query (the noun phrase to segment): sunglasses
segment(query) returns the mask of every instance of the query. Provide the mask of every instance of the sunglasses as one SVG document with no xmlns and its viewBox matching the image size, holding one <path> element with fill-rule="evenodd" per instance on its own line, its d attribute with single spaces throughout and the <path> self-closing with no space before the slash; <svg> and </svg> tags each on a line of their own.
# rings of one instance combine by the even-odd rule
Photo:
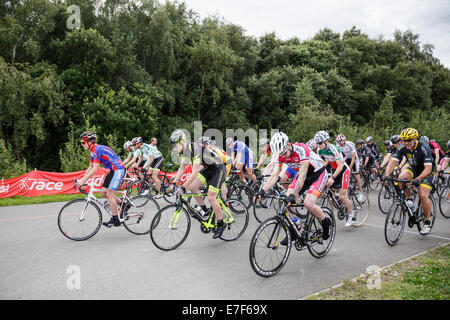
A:
<svg viewBox="0 0 450 320">
<path fill-rule="evenodd" d="M 83 142 L 85 141 L 81 142 L 81 145 L 83 145 L 87 144 L 87 142 Z"/>
<path fill-rule="evenodd" d="M 414 140 L 415 139 L 411 139 L 407 140 L 402 140 L 403 142 L 408 143 Z"/>
<path fill-rule="evenodd" d="M 316 144 L 321 145 L 325 143 L 326 142 L 319 142 Z"/>
</svg>

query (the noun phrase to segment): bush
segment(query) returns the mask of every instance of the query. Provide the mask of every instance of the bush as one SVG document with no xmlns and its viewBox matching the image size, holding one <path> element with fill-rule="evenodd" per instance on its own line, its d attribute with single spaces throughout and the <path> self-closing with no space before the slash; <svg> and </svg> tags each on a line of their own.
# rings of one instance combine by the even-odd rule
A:
<svg viewBox="0 0 450 320">
<path fill-rule="evenodd" d="M 27 166 L 26 160 L 21 161 L 17 159 L 13 152 L 11 145 L 7 143 L 2 139 L 0 139 L 0 177 L 5 179 L 9 179 L 14 178 L 26 173 L 31 170 Z"/>
</svg>

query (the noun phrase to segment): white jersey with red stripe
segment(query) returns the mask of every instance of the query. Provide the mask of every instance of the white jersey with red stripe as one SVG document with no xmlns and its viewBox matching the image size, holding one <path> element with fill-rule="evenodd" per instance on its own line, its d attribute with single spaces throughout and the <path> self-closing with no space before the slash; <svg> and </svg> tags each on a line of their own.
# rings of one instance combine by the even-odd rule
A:
<svg viewBox="0 0 450 320">
<path fill-rule="evenodd" d="M 294 143 L 287 146 L 292 148 L 291 157 L 286 157 L 278 156 L 278 164 L 280 165 L 284 163 L 288 166 L 298 171 L 300 164 L 307 162 L 309 163 L 308 174 L 314 173 L 321 169 L 324 165 L 324 160 L 314 152 L 309 149 L 306 144 L 302 143 Z"/>
</svg>

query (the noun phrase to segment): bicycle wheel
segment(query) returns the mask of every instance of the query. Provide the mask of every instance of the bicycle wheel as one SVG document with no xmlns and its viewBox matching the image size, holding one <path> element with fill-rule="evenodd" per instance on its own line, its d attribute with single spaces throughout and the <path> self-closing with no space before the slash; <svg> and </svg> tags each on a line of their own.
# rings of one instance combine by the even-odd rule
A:
<svg viewBox="0 0 450 320">
<path fill-rule="evenodd" d="M 391 207 L 386 217 L 384 231 L 386 241 L 390 246 L 394 246 L 400 239 L 404 231 L 406 220 L 407 215 L 405 211 L 401 202 L 395 202 Z"/>
<path fill-rule="evenodd" d="M 154 217 L 151 224 L 150 235 L 151 240 L 155 246 L 161 250 L 168 251 L 173 250 L 180 246 L 186 239 L 189 233 L 191 225 L 191 220 L 188 213 L 184 207 L 179 207 L 176 205 L 170 205 L 161 209 Z"/>
<path fill-rule="evenodd" d="M 308 250 L 312 256 L 317 258 L 321 258 L 325 256 L 330 250 L 334 242 L 336 231 L 336 225 L 334 216 L 332 212 L 327 207 L 322 207 L 323 212 L 325 216 L 329 218 L 332 222 L 332 232 L 330 236 L 327 240 L 323 240 L 322 236 L 323 232 L 322 223 L 317 218 L 313 216 L 309 222 L 307 228 L 307 234 L 308 238 L 307 243 Z"/>
<path fill-rule="evenodd" d="M 376 190 L 380 181 L 379 182 L 378 175 L 371 172 L 369 176 L 369 186 L 372 191 Z"/>
<path fill-rule="evenodd" d="M 450 189 L 449 187 L 445 187 L 443 191 L 442 190 L 441 195 L 439 198 L 439 209 L 442 216 L 448 219 L 449 217 L 450 219 Z"/>
<path fill-rule="evenodd" d="M 250 263 L 252 268 L 256 274 L 262 277 L 270 277 L 275 275 L 283 268 L 287 261 L 291 250 L 291 237 L 288 226 L 285 221 L 278 217 L 272 217 L 261 223 L 255 232 L 250 243 L 249 254 Z M 280 245 L 280 243 L 286 236 L 288 241 L 286 246 Z"/>
<path fill-rule="evenodd" d="M 436 208 L 435 201 L 432 194 L 429 194 L 429 198 L 431 202 L 430 219 L 431 224 L 431 228 L 432 230 L 436 217 Z M 424 225 L 425 219 L 425 218 L 422 205 L 420 205 L 419 208 L 418 222 L 416 225 L 419 232 L 419 234 Z"/>
<path fill-rule="evenodd" d="M 138 195 L 146 195 L 153 196 L 156 192 L 148 182 L 144 180 L 139 180 L 134 182 L 129 185 L 127 191 L 127 195 L 130 197 Z"/>
<path fill-rule="evenodd" d="M 392 185 L 388 184 L 387 187 L 382 185 L 378 194 L 378 205 L 380 210 L 383 214 L 387 214 L 394 200 L 393 195 L 390 189 Z"/>
<path fill-rule="evenodd" d="M 355 213 L 352 226 L 355 227 L 360 227 L 365 224 L 367 220 L 370 213 L 371 206 L 370 204 L 370 200 L 368 194 L 364 191 L 357 194 L 351 196 L 351 199 L 353 211 Z"/>
<path fill-rule="evenodd" d="M 253 193 L 250 189 L 249 187 L 242 185 L 235 185 L 230 188 L 227 195 L 227 199 L 237 199 L 243 201 L 243 202 L 248 210 L 252 204 L 253 200 Z"/>
<path fill-rule="evenodd" d="M 58 226 L 63 235 L 68 238 L 75 241 L 81 241 L 86 240 L 94 236 L 99 230 L 102 224 L 102 216 L 100 208 L 94 203 L 90 201 L 86 201 L 85 199 L 76 199 L 65 204 L 58 214 Z"/>
<path fill-rule="evenodd" d="M 140 235 L 147 234 L 150 230 L 150 226 L 153 218 L 160 209 L 160 208 L 157 202 L 149 196 L 140 195 L 132 197 L 131 200 L 134 206 L 132 206 L 126 211 L 123 224 L 126 229 L 130 232 L 134 234 Z"/>
<path fill-rule="evenodd" d="M 224 201 L 225 206 L 223 214 L 224 215 L 223 219 L 227 226 L 219 238 L 226 241 L 230 241 L 235 240 L 242 236 L 248 226 L 249 216 L 248 210 L 243 202 L 236 199 L 229 199 L 226 201 Z"/>
<path fill-rule="evenodd" d="M 267 219 L 274 216 L 275 212 L 273 208 L 272 209 L 273 202 L 277 202 L 278 201 L 273 198 L 262 197 L 261 202 L 255 201 L 252 205 L 253 213 L 255 217 L 256 220 L 260 223 L 261 223 Z"/>
</svg>

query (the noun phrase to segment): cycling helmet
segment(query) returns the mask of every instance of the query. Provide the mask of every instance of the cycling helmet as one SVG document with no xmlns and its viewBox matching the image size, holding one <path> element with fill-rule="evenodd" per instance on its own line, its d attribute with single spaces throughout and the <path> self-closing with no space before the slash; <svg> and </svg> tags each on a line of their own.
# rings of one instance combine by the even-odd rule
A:
<svg viewBox="0 0 450 320">
<path fill-rule="evenodd" d="M 364 144 L 364 141 L 361 139 L 360 139 L 356 141 L 356 144 L 359 145 Z"/>
<path fill-rule="evenodd" d="M 325 130 L 324 132 L 323 130 L 316 133 L 314 139 L 318 144 L 327 141 L 329 139 L 329 135 Z"/>
<path fill-rule="evenodd" d="M 318 148 L 317 144 L 314 139 L 310 139 L 306 144 L 310 150 L 316 150 Z"/>
<path fill-rule="evenodd" d="M 344 143 L 346 139 L 345 135 L 341 133 L 342 134 L 339 134 L 336 138 L 336 142 L 339 143 Z"/>
<path fill-rule="evenodd" d="M 216 141 L 211 139 L 207 142 L 208 144 L 209 145 L 216 145 Z"/>
<path fill-rule="evenodd" d="M 424 143 L 429 144 L 430 142 L 429 138 L 426 136 L 421 136 L 419 140 Z"/>
<path fill-rule="evenodd" d="M 278 132 L 273 135 L 271 140 L 270 143 L 270 147 L 271 151 L 275 154 L 279 154 L 286 150 L 288 143 L 289 140 L 287 135 L 282 132 Z"/>
<path fill-rule="evenodd" d="M 228 137 L 230 138 L 227 138 L 225 143 L 226 145 L 227 146 L 228 146 L 235 141 L 234 140 L 232 137 Z"/>
<path fill-rule="evenodd" d="M 418 132 L 416 129 L 412 128 L 406 128 L 401 132 L 400 137 L 403 141 L 407 140 L 416 139 L 418 136 Z"/>
<path fill-rule="evenodd" d="M 447 147 L 450 151 L 450 140 L 448 140 Z"/>
<path fill-rule="evenodd" d="M 365 141 L 367 142 L 365 143 L 368 143 L 372 141 L 373 140 L 372 136 L 368 136 Z"/>
<path fill-rule="evenodd" d="M 391 142 L 394 144 L 399 142 L 401 141 L 400 136 L 401 135 L 393 135 L 391 138 Z"/>
<path fill-rule="evenodd" d="M 261 138 L 259 141 L 259 146 L 261 146 L 261 147 L 266 145 L 271 142 L 270 141 L 270 140 L 265 138 Z"/>
<path fill-rule="evenodd" d="M 141 137 L 137 137 L 133 138 L 131 142 L 133 146 L 134 145 L 138 145 L 137 144 L 142 142 L 143 141 Z"/>
<path fill-rule="evenodd" d="M 198 141 L 199 143 L 204 144 L 209 144 L 209 141 L 211 141 L 210 137 L 206 136 L 203 136 L 199 138 Z"/>
<path fill-rule="evenodd" d="M 384 143 L 384 144 L 386 147 L 391 145 L 392 144 L 390 140 L 386 140 Z"/>
<path fill-rule="evenodd" d="M 125 149 L 126 149 L 131 146 L 132 146 L 132 142 L 131 141 L 127 141 L 127 143 L 126 141 L 123 147 Z"/>
<path fill-rule="evenodd" d="M 87 141 L 95 141 L 96 139 L 96 134 L 94 132 L 86 131 L 87 132 L 83 132 L 80 136 L 80 140 Z"/>
<path fill-rule="evenodd" d="M 182 130 L 175 130 L 171 135 L 169 141 L 171 145 L 174 145 L 179 143 L 185 140 L 187 138 Z"/>
</svg>

